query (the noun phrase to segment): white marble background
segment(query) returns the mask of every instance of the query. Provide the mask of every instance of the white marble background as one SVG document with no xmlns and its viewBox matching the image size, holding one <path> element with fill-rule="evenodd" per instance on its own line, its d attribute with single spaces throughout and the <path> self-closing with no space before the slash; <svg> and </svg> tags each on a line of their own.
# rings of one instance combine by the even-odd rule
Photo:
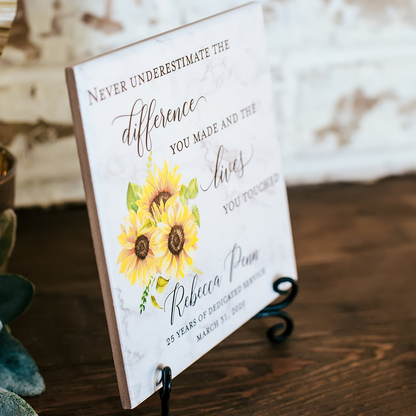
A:
<svg viewBox="0 0 416 416">
<path fill-rule="evenodd" d="M 262 0 L 276 100 L 276 118 L 282 130 L 281 142 L 286 176 L 289 184 L 315 183 L 342 180 L 356 180 L 371 181 L 382 176 L 414 171 L 416 166 L 416 47 L 416 0 Z M 38 204 L 42 205 L 83 200 L 84 196 L 76 150 L 63 71 L 65 66 L 116 48 L 245 3 L 241 0 L 212 0 L 208 2 L 185 0 L 21 0 L 18 19 L 12 33 L 10 45 L 5 49 L 0 66 L 0 141 L 18 155 L 19 161 L 17 204 L 23 206 Z"/>
</svg>

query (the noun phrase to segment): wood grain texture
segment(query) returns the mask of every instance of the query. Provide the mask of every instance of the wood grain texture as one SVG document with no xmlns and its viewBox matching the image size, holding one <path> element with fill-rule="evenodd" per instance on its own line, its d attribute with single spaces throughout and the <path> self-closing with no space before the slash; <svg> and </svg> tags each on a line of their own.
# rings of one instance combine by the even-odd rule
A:
<svg viewBox="0 0 416 416">
<path fill-rule="evenodd" d="M 171 406 L 172 415 L 283 415 L 414 416 L 416 412 L 416 176 L 385 180 L 373 185 L 330 185 L 289 189 L 289 197 L 299 272 L 300 294 L 288 311 L 295 320 L 295 332 L 285 344 L 273 345 L 265 337 L 266 330 L 274 321 L 270 318 L 250 321 L 180 375 L 174 379 Z M 19 220 L 17 245 L 8 270 L 25 275 L 35 283 L 38 291 L 29 312 L 12 324 L 12 330 L 36 359 L 47 386 L 44 395 L 26 399 L 41 416 L 80 415 L 160 415 L 160 405 L 157 393 L 133 411 L 123 411 L 121 407 L 87 215 L 85 207 L 73 207 L 64 209 L 18 211 Z"/>
</svg>

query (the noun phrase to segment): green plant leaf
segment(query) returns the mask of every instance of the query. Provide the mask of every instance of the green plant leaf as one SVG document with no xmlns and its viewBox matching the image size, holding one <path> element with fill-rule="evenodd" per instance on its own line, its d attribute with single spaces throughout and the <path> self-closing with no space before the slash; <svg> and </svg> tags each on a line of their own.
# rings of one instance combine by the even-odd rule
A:
<svg viewBox="0 0 416 416">
<path fill-rule="evenodd" d="M 142 192 L 142 190 L 140 186 L 129 182 L 127 194 L 127 206 L 128 210 L 132 210 L 136 212 L 137 212 L 138 208 L 136 201 L 141 200 L 140 195 Z"/>
<path fill-rule="evenodd" d="M 200 227 L 200 216 L 198 207 L 195 205 L 193 205 L 192 208 L 192 212 L 195 218 L 195 221 L 198 227 Z"/>
<path fill-rule="evenodd" d="M 14 319 L 22 314 L 28 307 L 34 295 L 34 288 L 33 284 L 22 276 L 9 274 L 2 274 L 0 277 L 0 319 L 4 326 L 8 324 Z"/>
<path fill-rule="evenodd" d="M 16 228 L 17 224 L 16 215 L 12 209 L 8 209 L 4 211 L 0 217 L 0 269 L 6 263 L 10 256 L 13 250 L 15 244 Z"/>
<path fill-rule="evenodd" d="M 37 414 L 29 404 L 17 395 L 13 393 L 2 388 L 0 388 L 0 415 L 9 416 L 37 416 Z"/>
<path fill-rule="evenodd" d="M 6 331 L 2 330 L 0 333 L 0 387 L 4 388 L 16 394 L 24 396 L 33 396 L 41 394 L 45 388 L 43 379 L 39 372 L 37 365 L 21 343 Z"/>
<path fill-rule="evenodd" d="M 179 197 L 180 201 L 184 206 L 188 204 L 189 200 L 189 197 L 190 193 L 188 188 L 184 185 L 182 185 L 180 190 Z"/>
<path fill-rule="evenodd" d="M 168 283 L 169 283 L 169 280 L 164 279 L 162 276 L 158 276 L 160 277 L 157 280 L 156 289 L 158 293 L 162 293 L 166 288 Z"/>
<path fill-rule="evenodd" d="M 193 178 L 190 183 L 188 188 L 189 190 L 189 198 L 191 199 L 195 199 L 198 194 L 198 187 L 197 178 Z"/>
<path fill-rule="evenodd" d="M 155 296 L 152 295 L 151 298 L 152 305 L 156 308 L 161 309 L 162 309 L 157 302 Z"/>
</svg>

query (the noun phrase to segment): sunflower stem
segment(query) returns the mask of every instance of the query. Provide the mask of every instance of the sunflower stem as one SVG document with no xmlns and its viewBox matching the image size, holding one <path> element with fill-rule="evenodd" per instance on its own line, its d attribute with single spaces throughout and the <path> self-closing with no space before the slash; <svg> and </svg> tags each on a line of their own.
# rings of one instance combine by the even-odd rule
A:
<svg viewBox="0 0 416 416">
<path fill-rule="evenodd" d="M 150 280 L 148 284 L 145 288 L 143 292 L 143 294 L 141 300 L 142 301 L 140 305 L 139 306 L 140 314 L 142 314 L 143 313 L 145 309 L 145 305 L 147 302 L 147 298 L 150 292 L 150 288 L 155 280 L 155 277 L 151 276 Z"/>
</svg>

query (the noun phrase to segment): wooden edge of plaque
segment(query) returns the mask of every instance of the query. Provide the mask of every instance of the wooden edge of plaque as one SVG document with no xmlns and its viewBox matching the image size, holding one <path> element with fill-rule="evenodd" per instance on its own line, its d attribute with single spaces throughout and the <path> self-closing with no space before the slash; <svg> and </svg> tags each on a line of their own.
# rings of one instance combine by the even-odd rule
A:
<svg viewBox="0 0 416 416">
<path fill-rule="evenodd" d="M 105 257 L 104 249 L 99 221 L 88 156 L 79 104 L 74 71 L 72 67 L 68 67 L 65 71 L 72 115 L 74 123 L 74 130 L 82 174 L 90 224 L 100 281 L 110 339 L 122 406 L 125 409 L 132 409 L 123 359 L 111 288 Z"/>
</svg>

